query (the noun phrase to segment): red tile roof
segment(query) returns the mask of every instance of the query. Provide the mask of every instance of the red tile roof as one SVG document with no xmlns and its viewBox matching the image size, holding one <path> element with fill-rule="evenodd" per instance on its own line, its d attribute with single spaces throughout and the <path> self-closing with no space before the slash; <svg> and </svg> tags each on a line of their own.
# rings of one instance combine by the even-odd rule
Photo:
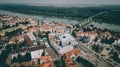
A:
<svg viewBox="0 0 120 67">
<path fill-rule="evenodd" d="M 43 49 L 47 48 L 44 46 L 46 45 L 38 45 L 40 46 L 29 47 L 18 50 L 21 52 L 28 51 L 26 50 L 30 51 L 33 51 Z M 11 52 L 14 53 L 19 52 L 15 50 L 13 51 Z"/>
<path fill-rule="evenodd" d="M 20 67 L 20 63 L 17 62 L 15 63 L 10 64 L 10 67 Z"/>
<path fill-rule="evenodd" d="M 40 59 L 40 63 L 42 61 L 44 62 L 40 64 L 40 67 L 54 67 L 54 63 L 52 61 L 52 57 L 50 56 L 41 56 Z"/>
<path fill-rule="evenodd" d="M 28 35 L 24 35 L 24 38 L 27 44 L 28 45 L 32 45 L 32 41 L 31 41 L 29 36 Z"/>
<path fill-rule="evenodd" d="M 66 65 L 66 67 L 79 67 L 78 63 L 69 59 L 65 59 Z"/>
<path fill-rule="evenodd" d="M 78 49 L 74 49 L 76 50 L 73 50 L 64 54 L 65 61 L 66 65 L 66 67 L 79 67 L 78 63 L 72 60 L 71 56 L 74 54 L 75 56 L 79 56 L 80 52 L 80 50 Z"/>
<path fill-rule="evenodd" d="M 25 66 L 23 67 L 30 67 L 31 65 L 32 64 L 28 61 L 29 62 L 23 62 L 20 64 Z"/>
</svg>

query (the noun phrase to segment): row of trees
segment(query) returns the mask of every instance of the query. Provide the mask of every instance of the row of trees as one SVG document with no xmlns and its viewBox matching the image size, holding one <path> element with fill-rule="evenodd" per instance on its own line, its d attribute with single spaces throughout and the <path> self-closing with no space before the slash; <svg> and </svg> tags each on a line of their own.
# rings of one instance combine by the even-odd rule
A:
<svg viewBox="0 0 120 67">
<path fill-rule="evenodd" d="M 9 50 L 2 50 L 2 52 L 0 56 L 0 66 L 3 67 L 7 67 L 6 64 L 5 64 L 9 54 Z"/>
<path fill-rule="evenodd" d="M 113 60 L 118 61 L 116 62 L 120 62 L 120 60 L 118 52 L 114 51 L 116 52 L 113 52 L 113 57 L 112 55 Z"/>
<path fill-rule="evenodd" d="M 115 49 L 111 50 L 110 55 L 111 53 L 111 58 L 114 58 L 112 59 L 118 62 L 120 62 L 120 56 L 119 58 L 120 49 L 120 45 L 113 45 L 113 48 Z"/>
<path fill-rule="evenodd" d="M 17 57 L 13 57 L 12 62 L 12 63 L 16 62 L 20 62 L 21 64 L 21 62 L 30 61 L 31 59 L 31 54 L 30 53 L 26 53 L 25 56 L 22 56 L 19 52 Z"/>
<path fill-rule="evenodd" d="M 22 41 L 24 42 L 17 44 L 19 43 L 11 44 L 10 44 L 6 46 L 7 50 L 11 51 L 10 52 L 14 50 L 17 51 L 18 49 L 18 52 L 20 48 L 21 50 L 21 48 L 26 46 L 27 45 L 25 41 Z"/>
<path fill-rule="evenodd" d="M 115 42 L 115 39 L 112 37 L 108 39 L 107 36 L 105 39 L 104 37 L 101 41 L 102 43 L 111 44 Z"/>
<path fill-rule="evenodd" d="M 8 36 L 12 36 L 17 35 L 22 33 L 22 28 L 19 28 L 10 32 L 6 32 L 5 35 Z"/>
<path fill-rule="evenodd" d="M 99 53 L 104 49 L 103 46 L 94 44 L 93 46 L 92 44 L 92 50 L 96 51 L 94 52 L 99 52 Z"/>
<path fill-rule="evenodd" d="M 0 63 L 3 64 L 5 63 L 9 53 L 8 52 L 7 50 L 3 50 L 1 55 L 0 56 Z"/>
<path fill-rule="evenodd" d="M 79 57 L 78 56 L 77 61 L 81 63 L 86 67 L 94 67 L 94 65 L 92 63 L 85 59 L 81 57 Z"/>
</svg>

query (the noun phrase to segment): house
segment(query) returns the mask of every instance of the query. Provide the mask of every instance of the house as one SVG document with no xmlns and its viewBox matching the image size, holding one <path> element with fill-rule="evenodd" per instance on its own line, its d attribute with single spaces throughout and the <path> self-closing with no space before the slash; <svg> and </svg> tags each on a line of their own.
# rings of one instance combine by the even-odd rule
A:
<svg viewBox="0 0 120 67">
<path fill-rule="evenodd" d="M 42 49 L 39 50 L 31 51 L 31 59 L 37 59 L 43 55 L 41 54 L 45 51 Z"/>
<path fill-rule="evenodd" d="M 26 53 L 30 53 L 31 57 L 31 59 L 35 59 L 39 58 L 42 54 L 44 51 L 46 55 L 48 55 L 45 49 L 46 48 L 45 45 L 40 45 L 38 46 L 33 46 L 20 49 L 19 51 L 15 50 L 14 50 L 11 52 L 12 54 L 11 58 L 13 59 L 13 57 L 17 57 L 18 55 L 19 52 L 23 57 Z"/>
<path fill-rule="evenodd" d="M 10 64 L 10 67 L 20 67 L 20 64 L 21 63 L 18 62 Z"/>
<path fill-rule="evenodd" d="M 3 26 L 3 23 L 0 19 L 0 28 L 4 27 Z"/>
<path fill-rule="evenodd" d="M 36 40 L 36 38 L 32 32 L 28 32 L 27 34 L 32 42 Z"/>
<path fill-rule="evenodd" d="M 79 31 L 75 33 L 77 35 L 75 36 L 79 38 L 80 37 L 89 37 L 90 38 L 90 42 L 94 40 L 97 36 L 98 34 L 95 32 L 83 32 Z"/>
<path fill-rule="evenodd" d="M 24 38 L 27 45 L 32 45 L 32 42 L 29 36 L 28 35 L 24 35 Z"/>
<path fill-rule="evenodd" d="M 29 61 L 25 61 L 27 62 L 23 62 L 22 61 L 21 66 L 27 67 L 31 67 L 32 63 Z"/>
<path fill-rule="evenodd" d="M 66 66 L 67 67 L 79 67 L 78 63 L 76 61 L 77 58 L 80 54 L 80 50 L 79 49 L 75 49 L 75 50 L 70 51 L 64 54 L 64 58 Z"/>
<path fill-rule="evenodd" d="M 31 67 L 32 65 L 30 61 L 28 61 L 20 63 L 18 62 L 10 64 L 10 67 Z"/>
<path fill-rule="evenodd" d="M 52 32 L 52 28 L 50 24 L 48 23 L 43 23 L 40 27 L 40 31 L 46 32 L 50 31 L 48 32 Z"/>
<path fill-rule="evenodd" d="M 40 59 L 40 67 L 54 67 L 54 62 L 53 64 L 52 57 L 50 56 L 41 56 Z"/>
<path fill-rule="evenodd" d="M 16 40 L 14 41 L 17 41 L 17 43 L 20 43 L 24 41 L 24 37 L 20 35 L 18 36 L 11 37 Z"/>
<path fill-rule="evenodd" d="M 17 21 L 21 23 L 26 21 L 22 18 L 17 18 Z"/>
<path fill-rule="evenodd" d="M 29 28 L 28 31 L 34 33 L 32 32 L 36 32 L 37 31 L 37 27 L 31 27 L 33 28 Z"/>
<path fill-rule="evenodd" d="M 49 32 L 58 33 L 64 33 L 70 31 L 65 27 L 72 26 L 70 24 L 60 23 L 43 23 L 40 27 L 40 31 L 48 32 L 49 30 Z"/>
</svg>

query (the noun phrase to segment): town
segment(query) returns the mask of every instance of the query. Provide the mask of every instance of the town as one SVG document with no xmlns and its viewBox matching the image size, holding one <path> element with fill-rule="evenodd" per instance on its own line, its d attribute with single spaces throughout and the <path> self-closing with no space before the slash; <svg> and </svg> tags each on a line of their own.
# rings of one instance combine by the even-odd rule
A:
<svg viewBox="0 0 120 67">
<path fill-rule="evenodd" d="M 0 67 L 120 67 L 120 48 L 120 35 L 118 31 L 108 30 L 110 29 L 104 29 L 98 28 L 91 24 L 92 25 L 81 25 L 85 23 L 84 22 L 80 24 L 67 24 L 63 22 L 57 22 L 55 21 L 51 22 L 43 20 L 37 20 L 30 18 L 21 18 L 17 16 L 4 15 L 0 15 Z M 89 22 L 93 21 L 91 17 L 88 21 Z"/>
</svg>

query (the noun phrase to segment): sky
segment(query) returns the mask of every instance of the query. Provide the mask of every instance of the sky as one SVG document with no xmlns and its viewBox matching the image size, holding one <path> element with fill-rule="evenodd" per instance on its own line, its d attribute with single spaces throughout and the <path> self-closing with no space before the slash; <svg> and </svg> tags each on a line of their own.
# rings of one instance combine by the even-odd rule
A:
<svg viewBox="0 0 120 67">
<path fill-rule="evenodd" d="M 0 3 L 17 3 L 18 5 L 18 3 L 22 4 L 27 3 L 33 3 L 46 4 L 115 4 L 120 5 L 120 0 L 0 0 Z"/>
</svg>

